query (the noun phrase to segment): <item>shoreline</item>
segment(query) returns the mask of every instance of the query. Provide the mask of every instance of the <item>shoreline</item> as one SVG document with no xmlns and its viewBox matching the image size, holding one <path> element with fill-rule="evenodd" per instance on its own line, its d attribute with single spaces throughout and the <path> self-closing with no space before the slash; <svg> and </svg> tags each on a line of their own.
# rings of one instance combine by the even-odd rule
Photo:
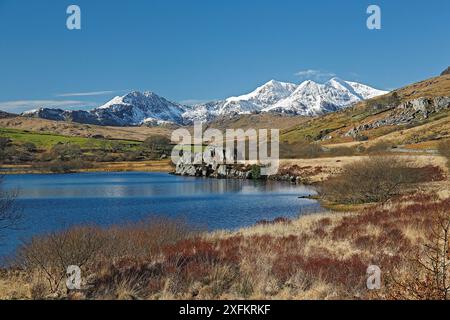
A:
<svg viewBox="0 0 450 320">
<path fill-rule="evenodd" d="M 153 160 L 151 161 L 127 162 L 113 162 L 95 163 L 95 167 L 82 169 L 72 170 L 68 172 L 55 172 L 48 170 L 39 170 L 28 164 L 20 165 L 2 165 L 0 168 L 0 175 L 21 174 L 60 174 L 83 173 L 117 172 L 161 172 L 170 173 L 174 171 L 170 160 Z"/>
<path fill-rule="evenodd" d="M 280 159 L 278 173 L 267 178 L 267 180 L 284 181 L 296 184 L 303 185 L 314 186 L 323 182 L 334 176 L 340 172 L 344 166 L 367 158 L 367 155 L 357 156 L 324 157 L 303 159 L 298 158 L 292 159 Z M 162 160 L 113 162 L 105 162 L 93 163 L 93 168 L 77 169 L 71 170 L 67 172 L 54 172 L 33 167 L 33 164 L 4 164 L 0 165 L 0 175 L 17 174 L 61 174 L 68 173 L 97 172 L 162 172 L 176 174 L 176 166 L 168 159 Z M 412 167 L 420 167 L 428 165 L 433 165 L 441 167 L 447 172 L 446 159 L 440 155 L 405 155 L 398 155 L 408 165 Z M 243 179 L 243 177 L 228 176 L 223 179 Z M 213 178 L 223 178 L 221 177 L 210 177 Z"/>
</svg>

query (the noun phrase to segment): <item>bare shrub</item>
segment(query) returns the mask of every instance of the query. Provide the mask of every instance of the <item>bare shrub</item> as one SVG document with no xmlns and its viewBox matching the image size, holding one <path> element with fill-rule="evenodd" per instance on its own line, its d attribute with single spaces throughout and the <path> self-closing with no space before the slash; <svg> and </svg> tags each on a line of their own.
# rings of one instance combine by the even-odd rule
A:
<svg viewBox="0 0 450 320">
<path fill-rule="evenodd" d="M 394 299 L 407 299 L 448 300 L 450 297 L 450 257 L 449 253 L 450 239 L 450 214 L 446 211 L 437 210 L 434 215 L 431 227 L 427 235 L 427 242 L 419 252 L 414 253 L 414 257 L 410 259 L 410 267 L 408 272 L 399 272 L 391 276 L 390 297 Z"/>
<path fill-rule="evenodd" d="M 136 266 L 137 261 L 154 258 L 161 252 L 163 247 L 174 244 L 197 233 L 199 229 L 192 228 L 181 219 L 172 219 L 160 217 L 154 217 L 139 223 L 131 223 L 123 227 L 114 226 L 104 229 L 97 227 L 76 227 L 35 237 L 23 244 L 17 251 L 17 264 L 30 273 L 37 271 L 47 282 L 51 293 L 61 292 L 63 281 L 66 276 L 66 270 L 68 266 L 75 265 L 81 268 L 84 275 L 94 274 L 103 267 L 110 282 L 108 286 L 102 285 L 102 292 L 113 292 L 115 297 L 124 295 L 116 292 L 124 292 L 128 289 L 137 288 L 133 285 L 142 283 L 141 276 L 147 267 Z M 127 263 L 129 257 L 133 257 L 133 263 Z M 121 263 L 111 265 L 111 261 L 118 261 Z M 97 283 L 101 284 L 105 282 L 101 278 Z M 126 270 L 135 270 L 128 274 Z"/>
<path fill-rule="evenodd" d="M 18 263 L 25 269 L 30 271 L 30 273 L 34 270 L 41 272 L 47 281 L 52 293 L 56 293 L 60 288 L 62 282 L 66 275 L 67 266 L 74 265 L 82 268 L 94 260 L 104 244 L 106 239 L 99 233 L 97 228 L 91 227 L 78 227 L 62 231 L 39 236 L 33 238 L 20 247 L 18 251 Z"/>
<path fill-rule="evenodd" d="M 11 191 L 2 189 L 3 179 L 4 177 L 0 176 L 0 240 L 1 240 L 3 232 L 8 229 L 13 229 L 18 228 L 22 219 L 22 215 L 21 211 L 16 202 L 17 195 L 17 191 Z"/>
<path fill-rule="evenodd" d="M 32 283 L 30 290 L 31 299 L 36 300 L 42 300 L 46 297 L 47 293 L 47 288 L 44 283 L 40 282 L 38 282 L 33 284 Z"/>
<path fill-rule="evenodd" d="M 154 216 L 142 221 L 135 223 L 130 223 L 124 226 L 114 226 L 104 230 L 105 237 L 109 239 L 108 243 L 102 248 L 102 253 L 106 258 L 111 259 L 115 257 L 129 256 L 138 257 L 146 257 L 160 252 L 163 247 L 177 242 L 197 234 L 202 230 L 189 224 L 182 218 L 170 218 L 158 216 Z"/>
<path fill-rule="evenodd" d="M 415 171 L 405 166 L 399 158 L 393 157 L 370 156 L 369 158 L 344 166 L 342 171 L 338 176 L 323 183 L 320 189 L 321 196 L 327 200 L 339 203 L 349 203 L 354 204 L 376 202 L 385 202 L 400 192 L 402 185 L 409 183 L 420 181 L 419 174 Z"/>
</svg>

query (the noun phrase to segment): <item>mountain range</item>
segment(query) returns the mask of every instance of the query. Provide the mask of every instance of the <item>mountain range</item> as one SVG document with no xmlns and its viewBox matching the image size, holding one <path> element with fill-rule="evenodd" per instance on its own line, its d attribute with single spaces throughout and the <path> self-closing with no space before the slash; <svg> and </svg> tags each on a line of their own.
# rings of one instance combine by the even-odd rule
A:
<svg viewBox="0 0 450 320">
<path fill-rule="evenodd" d="M 134 91 L 120 97 L 116 97 L 105 104 L 89 111 L 53 109 L 44 107 L 22 113 L 23 116 L 34 117 L 60 121 L 69 121 L 88 124 L 115 126 L 159 125 L 166 124 L 189 125 L 196 121 L 209 122 L 219 117 L 266 112 L 280 114 L 310 116 L 315 116 L 339 110 L 361 101 L 388 93 L 357 82 L 344 81 L 338 78 L 334 78 L 323 84 L 309 80 L 299 84 L 288 83 L 271 80 L 250 93 L 243 95 L 197 105 L 189 106 L 170 101 L 152 92 L 144 92 Z"/>
</svg>

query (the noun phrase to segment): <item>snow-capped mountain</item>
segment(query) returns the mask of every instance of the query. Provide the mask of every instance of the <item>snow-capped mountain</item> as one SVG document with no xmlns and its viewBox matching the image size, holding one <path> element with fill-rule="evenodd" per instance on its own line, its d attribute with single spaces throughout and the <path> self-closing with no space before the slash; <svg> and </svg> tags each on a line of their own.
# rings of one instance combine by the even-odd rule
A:
<svg viewBox="0 0 450 320">
<path fill-rule="evenodd" d="M 295 91 L 297 85 L 291 83 L 287 83 L 271 80 L 248 94 L 228 98 L 225 100 L 211 102 L 194 106 L 183 114 L 184 122 L 203 121 L 209 121 L 219 116 L 229 115 L 244 114 L 259 112 L 264 109 L 289 96 Z"/>
<path fill-rule="evenodd" d="M 223 105 L 220 109 L 220 114 L 225 115 L 229 113 L 250 113 L 261 110 L 274 104 L 281 100 L 290 96 L 296 89 L 297 85 L 290 83 L 279 82 L 274 80 L 272 80 L 259 87 L 251 93 L 226 99 Z"/>
<path fill-rule="evenodd" d="M 345 81 L 337 78 L 334 78 L 323 84 L 309 80 L 301 83 L 293 93 L 288 97 L 279 101 L 273 105 L 261 111 L 266 112 L 286 113 L 290 114 L 312 116 L 326 113 L 336 111 L 363 100 L 386 94 L 387 92 L 375 89 L 365 85 L 354 82 Z"/>
<path fill-rule="evenodd" d="M 272 80 L 261 86 L 251 93 L 235 97 L 231 97 L 225 100 L 196 106 L 182 115 L 186 122 L 191 122 L 196 120 L 207 121 L 219 116 L 242 114 L 258 112 L 267 112 L 296 115 L 313 116 L 335 111 L 364 100 L 388 93 L 386 91 L 378 90 L 363 84 L 342 80 L 338 78 L 334 78 L 323 84 L 317 83 L 311 80 L 303 82 L 299 85 Z"/>
<path fill-rule="evenodd" d="M 142 92 L 134 91 L 121 97 L 116 97 L 105 104 L 89 111 L 67 111 L 58 109 L 42 108 L 23 113 L 23 115 L 61 121 L 69 121 L 92 124 L 116 126 L 133 126 L 145 124 L 155 125 L 166 124 L 190 125 L 195 121 L 208 122 L 218 117 L 261 112 L 267 112 L 296 115 L 313 116 L 339 110 L 360 101 L 388 93 L 359 83 L 334 78 L 322 84 L 310 80 L 304 82 L 299 85 L 271 80 L 250 93 L 217 101 L 191 106 L 187 106 L 172 102 L 151 92 Z"/>
<path fill-rule="evenodd" d="M 152 92 L 142 92 L 134 91 L 124 96 L 115 98 L 103 105 L 91 111 L 101 123 L 111 123 L 111 125 L 119 125 L 123 126 L 130 125 L 139 125 L 143 123 L 150 123 L 154 124 L 167 123 L 183 123 L 182 115 L 186 110 L 184 106 L 167 100 L 159 96 Z"/>
<path fill-rule="evenodd" d="M 134 91 L 126 95 L 114 98 L 105 104 L 89 111 L 77 110 L 66 110 L 46 108 L 42 108 L 25 112 L 21 115 L 60 121 L 70 121 L 91 124 L 115 126 L 135 126 L 145 124 L 157 125 L 170 123 L 175 124 L 183 124 L 184 121 L 182 115 L 187 111 L 187 107 L 181 105 L 167 100 L 159 96 L 152 92 L 143 92 Z"/>
</svg>

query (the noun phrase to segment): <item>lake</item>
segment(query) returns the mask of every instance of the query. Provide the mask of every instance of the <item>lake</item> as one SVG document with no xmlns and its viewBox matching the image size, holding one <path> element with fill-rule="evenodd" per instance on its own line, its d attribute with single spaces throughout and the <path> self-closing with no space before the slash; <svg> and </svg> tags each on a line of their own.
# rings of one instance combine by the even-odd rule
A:
<svg viewBox="0 0 450 320">
<path fill-rule="evenodd" d="M 19 192 L 18 204 L 21 208 L 24 218 L 20 230 L 8 231 L 0 246 L 0 255 L 11 254 L 20 243 L 34 235 L 64 228 L 74 225 L 94 223 L 103 226 L 128 222 L 139 221 L 153 215 L 173 217 L 183 217 L 187 222 L 213 230 L 220 229 L 232 229 L 252 225 L 263 219 L 270 220 L 279 217 L 295 217 L 304 212 L 316 211 L 320 207 L 316 201 L 298 197 L 316 193 L 311 188 L 273 181 L 225 180 L 174 176 L 166 173 L 146 173 L 124 172 L 122 173 L 90 173 L 43 175 L 32 174 L 22 175 L 8 175 L 4 177 L 3 188 Z"/>
</svg>

